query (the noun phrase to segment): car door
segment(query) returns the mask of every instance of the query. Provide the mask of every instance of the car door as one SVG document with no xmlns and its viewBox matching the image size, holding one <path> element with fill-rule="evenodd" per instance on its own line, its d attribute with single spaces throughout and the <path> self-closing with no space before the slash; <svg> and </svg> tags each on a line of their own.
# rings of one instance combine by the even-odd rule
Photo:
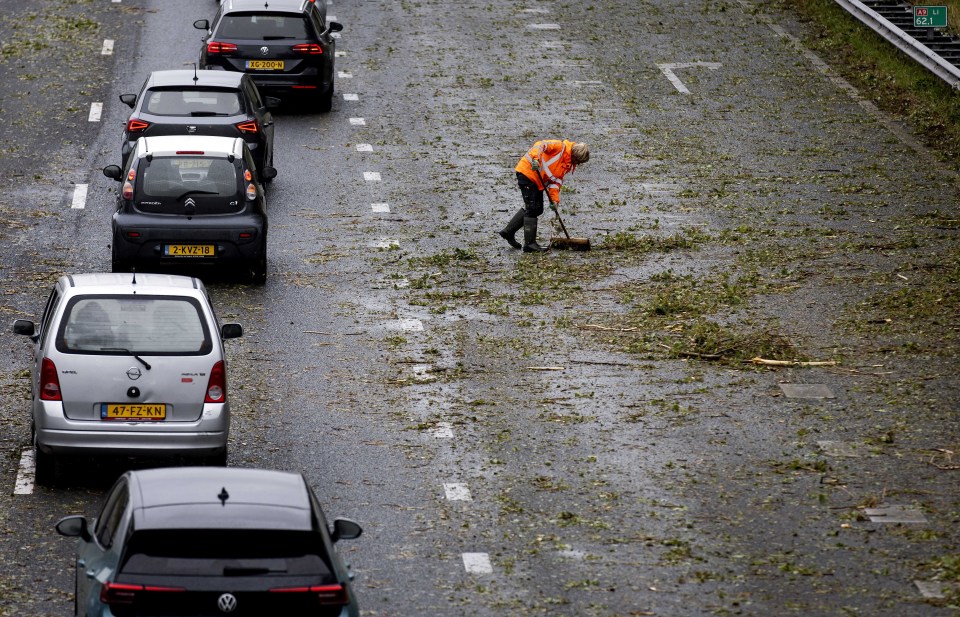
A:
<svg viewBox="0 0 960 617">
<path fill-rule="evenodd" d="M 32 393 L 35 401 L 39 395 L 40 364 L 44 355 L 43 351 L 49 339 L 52 323 L 55 315 L 59 307 L 62 296 L 59 285 L 55 286 L 48 299 L 41 317 L 36 334 L 38 338 L 35 342 L 33 352 L 33 358 L 34 362 L 32 374 L 33 383 L 32 386 Z"/>
<path fill-rule="evenodd" d="M 128 520 L 129 490 L 126 478 L 122 477 L 117 482 L 106 498 L 102 511 L 95 521 L 92 537 L 86 542 L 82 537 L 79 541 L 77 565 L 77 602 L 78 614 L 82 616 L 100 617 L 100 591 L 105 583 L 112 580 L 117 567 L 122 546 L 124 523 Z"/>
<path fill-rule="evenodd" d="M 264 100 L 260 94 L 258 89 L 252 79 L 246 78 L 242 81 L 244 92 L 263 131 L 265 136 L 264 143 L 265 152 L 263 157 L 264 165 L 268 165 L 272 164 L 272 160 L 274 137 L 274 120 L 272 114 L 267 108 Z M 262 172 L 264 170 L 260 169 L 258 171 Z"/>
</svg>

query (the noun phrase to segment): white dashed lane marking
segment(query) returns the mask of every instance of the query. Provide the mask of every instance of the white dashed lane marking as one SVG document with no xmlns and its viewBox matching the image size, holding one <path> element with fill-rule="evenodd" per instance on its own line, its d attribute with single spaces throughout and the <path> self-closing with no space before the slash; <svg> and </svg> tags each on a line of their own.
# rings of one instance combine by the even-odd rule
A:
<svg viewBox="0 0 960 617">
<path fill-rule="evenodd" d="M 329 22 L 334 21 L 338 21 L 336 16 L 331 15 L 327 15 L 326 19 L 328 23 Z"/>
<path fill-rule="evenodd" d="M 339 58 L 340 57 L 346 57 L 347 53 L 344 51 L 336 51 L 335 53 L 335 57 Z"/>
<path fill-rule="evenodd" d="M 112 55 L 114 50 L 114 40 L 110 39 L 105 39 L 102 46 L 101 55 Z"/>
<path fill-rule="evenodd" d="M 363 172 L 364 180 L 370 182 L 378 182 L 382 180 L 380 172 L 367 172 Z"/>
<path fill-rule="evenodd" d="M 464 567 L 467 572 L 473 574 L 489 574 L 493 572 L 492 566 L 489 557 L 488 553 L 463 553 L 462 556 Z"/>
<path fill-rule="evenodd" d="M 438 422 L 435 427 L 429 430 L 430 435 L 436 438 L 449 439 L 454 437 L 452 424 L 448 422 Z"/>
<path fill-rule="evenodd" d="M 388 203 L 372 203 L 371 208 L 372 212 L 377 213 L 390 213 L 390 208 Z"/>
<path fill-rule="evenodd" d="M 344 101 L 358 101 L 359 99 L 358 94 L 354 93 L 344 93 L 342 96 Z"/>
<path fill-rule="evenodd" d="M 356 145 L 356 150 L 359 152 L 372 152 L 373 148 L 371 144 L 362 144 L 362 143 Z"/>
<path fill-rule="evenodd" d="M 351 72 L 343 71 L 339 71 L 338 73 L 338 77 L 344 79 L 351 79 L 353 76 Z"/>
<path fill-rule="evenodd" d="M 18 473 L 13 493 L 15 495 L 27 495 L 33 493 L 35 480 L 35 461 L 33 447 L 23 450 L 20 461 Z"/>
<path fill-rule="evenodd" d="M 449 501 L 472 501 L 472 497 L 469 489 L 466 484 L 460 483 L 445 483 L 443 485 L 446 497 Z"/>
<path fill-rule="evenodd" d="M 99 122 L 101 119 L 103 108 L 103 102 L 92 102 L 91 105 L 89 114 L 88 121 L 93 122 Z"/>
<path fill-rule="evenodd" d="M 365 126 L 366 124 L 365 119 L 361 117 L 353 117 L 349 118 L 349 120 L 350 125 L 359 126 Z"/>
<path fill-rule="evenodd" d="M 690 92 L 679 78 L 673 70 L 700 67 L 715 70 L 719 69 L 722 65 L 721 63 L 703 62 L 690 62 L 688 63 L 658 63 L 657 66 L 661 71 L 680 93 L 685 94 L 690 94 Z"/>
<path fill-rule="evenodd" d="M 549 23 L 544 23 L 542 24 L 531 24 L 527 26 L 529 29 L 538 30 L 560 30 L 561 28 L 559 24 Z"/>
<path fill-rule="evenodd" d="M 73 195 L 71 206 L 72 209 L 84 209 L 86 201 L 88 188 L 88 184 L 76 184 Z"/>
</svg>

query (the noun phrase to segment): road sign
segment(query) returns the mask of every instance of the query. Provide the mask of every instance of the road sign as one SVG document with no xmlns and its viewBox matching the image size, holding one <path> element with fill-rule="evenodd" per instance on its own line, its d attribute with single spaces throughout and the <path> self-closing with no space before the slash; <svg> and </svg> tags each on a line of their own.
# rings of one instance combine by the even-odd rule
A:
<svg viewBox="0 0 960 617">
<path fill-rule="evenodd" d="M 941 28 L 947 27 L 947 6 L 913 6 L 914 27 Z"/>
</svg>

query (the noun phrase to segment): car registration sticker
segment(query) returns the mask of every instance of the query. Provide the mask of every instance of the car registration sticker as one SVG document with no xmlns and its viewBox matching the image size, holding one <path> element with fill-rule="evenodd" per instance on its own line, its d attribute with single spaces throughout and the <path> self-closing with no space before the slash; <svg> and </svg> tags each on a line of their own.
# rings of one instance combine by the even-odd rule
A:
<svg viewBox="0 0 960 617">
<path fill-rule="evenodd" d="M 215 256 L 215 249 L 213 245 L 174 244 L 169 245 L 164 245 L 163 255 L 169 257 L 210 257 Z"/>
<path fill-rule="evenodd" d="M 103 403 L 101 406 L 101 420 L 126 420 L 159 421 L 165 420 L 166 416 L 166 404 L 111 404 Z"/>
<path fill-rule="evenodd" d="M 263 70 L 284 70 L 284 61 L 280 60 L 246 60 L 246 69 Z"/>
</svg>

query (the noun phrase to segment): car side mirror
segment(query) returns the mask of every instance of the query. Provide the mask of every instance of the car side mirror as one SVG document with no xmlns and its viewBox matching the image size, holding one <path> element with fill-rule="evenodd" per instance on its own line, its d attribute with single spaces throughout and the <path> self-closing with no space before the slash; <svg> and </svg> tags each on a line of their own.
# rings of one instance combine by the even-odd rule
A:
<svg viewBox="0 0 960 617">
<path fill-rule="evenodd" d="M 360 537 L 362 533 L 362 529 L 359 524 L 349 519 L 341 518 L 334 519 L 334 530 L 331 538 L 334 543 L 340 540 L 351 540 Z"/>
<path fill-rule="evenodd" d="M 269 96 L 264 96 L 264 102 L 266 109 L 275 109 L 280 107 L 282 101 L 278 98 Z"/>
<path fill-rule="evenodd" d="M 55 525 L 55 529 L 61 535 L 68 537 L 79 537 L 86 541 L 90 541 L 92 538 L 89 531 L 89 525 L 87 519 L 81 515 L 72 515 L 61 519 Z"/>
<path fill-rule="evenodd" d="M 221 326 L 221 338 L 225 340 L 227 339 L 240 338 L 243 334 L 243 329 L 241 324 L 235 323 L 226 323 Z"/>
<path fill-rule="evenodd" d="M 204 19 L 200 19 L 193 23 L 194 28 L 201 30 L 209 30 L 210 25 L 208 20 Z"/>
<path fill-rule="evenodd" d="M 339 32 L 343 30 L 343 26 L 340 22 L 331 21 L 328 25 L 328 30 L 331 32 Z"/>
<path fill-rule="evenodd" d="M 114 180 L 119 182 L 122 177 L 122 171 L 119 166 L 115 165 L 110 165 L 102 169 L 103 175 Z"/>
<path fill-rule="evenodd" d="M 32 321 L 24 319 L 18 319 L 13 322 L 12 330 L 14 334 L 29 336 L 33 339 L 36 335 L 36 324 Z"/>
<path fill-rule="evenodd" d="M 137 96 L 134 94 L 122 94 L 118 96 L 120 100 L 129 107 L 133 108 L 135 104 Z"/>
<path fill-rule="evenodd" d="M 261 177 L 266 180 L 275 178 L 277 175 L 277 169 L 271 166 L 265 166 L 261 173 Z"/>
</svg>

